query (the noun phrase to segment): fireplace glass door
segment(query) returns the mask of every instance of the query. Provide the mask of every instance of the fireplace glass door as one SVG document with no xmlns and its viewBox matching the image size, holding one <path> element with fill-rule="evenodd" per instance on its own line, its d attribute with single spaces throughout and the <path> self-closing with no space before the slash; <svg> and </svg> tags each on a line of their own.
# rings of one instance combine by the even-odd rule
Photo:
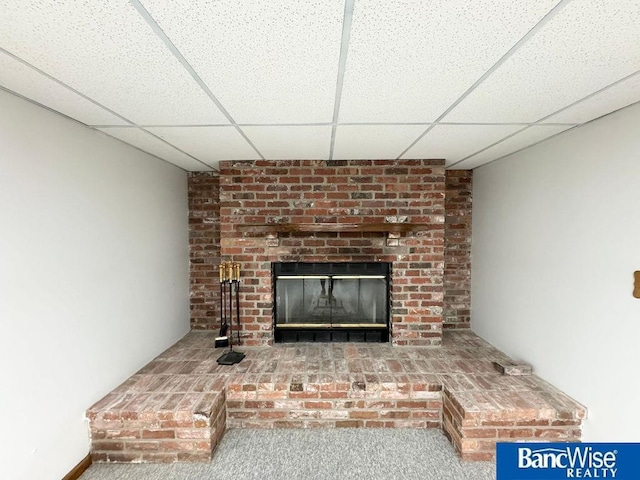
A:
<svg viewBox="0 0 640 480">
<path fill-rule="evenodd" d="M 305 268 L 300 269 L 305 273 L 290 274 L 275 268 L 275 305 L 274 309 L 276 337 L 284 341 L 326 341 L 339 340 L 350 341 L 367 340 L 367 336 L 378 341 L 388 337 L 389 300 L 388 293 L 388 268 L 378 268 L 379 272 L 359 272 L 358 265 L 349 269 L 341 268 L 330 268 L 330 264 L 314 264 L 327 266 L 323 269 L 319 267 L 310 272 Z"/>
</svg>

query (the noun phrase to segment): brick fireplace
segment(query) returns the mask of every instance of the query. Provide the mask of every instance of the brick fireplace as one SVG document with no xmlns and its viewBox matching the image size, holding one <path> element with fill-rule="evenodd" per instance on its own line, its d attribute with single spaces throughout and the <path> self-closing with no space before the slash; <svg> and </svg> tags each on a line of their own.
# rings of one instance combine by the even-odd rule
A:
<svg viewBox="0 0 640 480">
<path fill-rule="evenodd" d="M 217 265 L 222 261 L 233 261 L 242 264 L 241 335 L 243 345 L 270 345 L 273 341 L 273 305 L 272 262 L 389 262 L 392 266 L 390 324 L 391 343 L 395 345 L 440 345 L 444 319 L 449 327 L 468 327 L 470 206 L 471 173 L 466 171 L 445 172 L 443 160 L 360 160 L 346 161 L 285 160 L 281 161 L 221 161 L 219 175 L 208 173 L 189 174 L 191 253 L 191 309 L 192 327 L 196 329 L 216 329 L 218 324 Z M 356 224 L 385 224 L 403 222 L 421 226 L 396 235 L 378 231 L 337 231 L 269 233 L 247 230 L 245 225 Z"/>
<path fill-rule="evenodd" d="M 543 380 L 522 370 L 513 372 L 516 362 L 468 330 L 470 264 L 471 172 L 461 171 L 445 172 L 442 160 L 406 160 L 398 161 L 280 161 L 222 162 L 220 173 L 189 173 L 191 289 L 192 331 L 86 411 L 91 433 L 92 461 L 123 462 L 209 461 L 227 428 L 442 428 L 463 460 L 492 460 L 497 441 L 579 441 L 587 409 Z M 383 302 L 390 320 L 381 343 L 352 343 L 354 339 L 329 338 L 330 344 L 279 345 L 274 348 L 247 348 L 274 344 L 279 328 L 273 321 L 299 323 L 313 315 L 313 309 L 303 308 L 301 314 L 286 301 L 299 287 L 300 276 L 309 277 L 310 303 L 347 312 L 348 322 L 377 323 Z M 219 350 L 212 348 L 217 332 L 195 332 L 219 329 L 219 263 L 229 261 L 241 264 L 241 336 L 246 358 L 237 365 L 218 365 Z M 364 283 L 385 284 L 381 302 L 359 292 Z"/>
</svg>

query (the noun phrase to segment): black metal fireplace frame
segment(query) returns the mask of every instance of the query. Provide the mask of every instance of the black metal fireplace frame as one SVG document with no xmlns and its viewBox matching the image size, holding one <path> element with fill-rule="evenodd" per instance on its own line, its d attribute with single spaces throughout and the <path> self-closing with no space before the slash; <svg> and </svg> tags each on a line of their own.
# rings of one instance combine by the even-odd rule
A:
<svg viewBox="0 0 640 480">
<path fill-rule="evenodd" d="M 388 342 L 390 338 L 391 296 L 391 280 L 392 264 L 387 262 L 272 262 L 271 266 L 273 290 L 273 325 L 274 339 L 275 343 L 296 342 Z M 277 312 L 277 277 L 283 275 L 296 275 L 300 276 L 311 275 L 326 276 L 330 277 L 350 275 L 357 276 L 384 276 L 386 280 L 386 314 L 385 323 L 374 324 L 365 326 L 349 324 L 345 325 L 335 324 L 319 326 L 310 326 L 302 325 L 293 327 L 278 325 Z"/>
</svg>

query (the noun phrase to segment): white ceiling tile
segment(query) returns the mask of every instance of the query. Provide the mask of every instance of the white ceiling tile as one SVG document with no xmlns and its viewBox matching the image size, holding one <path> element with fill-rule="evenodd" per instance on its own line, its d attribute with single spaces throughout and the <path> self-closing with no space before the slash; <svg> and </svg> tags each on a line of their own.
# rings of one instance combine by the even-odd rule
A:
<svg viewBox="0 0 640 480">
<path fill-rule="evenodd" d="M 336 133 L 333 159 L 394 159 L 429 126 L 427 125 L 338 125 Z"/>
<path fill-rule="evenodd" d="M 357 0 L 355 6 L 341 102 L 340 122 L 433 122 L 553 7 L 559 0 L 476 0 L 472 2 L 453 2 L 449 0 Z"/>
<path fill-rule="evenodd" d="M 235 128 L 231 126 L 198 126 L 196 127 L 157 127 L 147 128 L 147 130 L 159 136 L 168 142 L 204 162 L 217 169 L 219 160 L 259 159 L 259 156 Z"/>
<path fill-rule="evenodd" d="M 219 159 L 256 159 L 260 156 L 227 120 L 189 73 L 191 66 L 234 117 L 252 141 L 267 158 L 327 158 L 331 139 L 331 126 L 338 69 L 345 0 L 98 0 L 0 0 L 0 46 L 11 54 L 0 53 L 0 85 L 89 125 L 122 125 L 127 123 L 39 72 L 37 68 L 140 125 L 146 125 L 176 148 L 135 127 L 105 130 L 189 170 L 203 168 L 192 156 L 216 167 Z M 395 158 L 410 144 L 561 0 L 478 0 L 471 2 L 444 0 L 355 0 L 353 19 L 333 158 Z M 563 7 L 455 109 L 405 154 L 405 158 L 445 157 L 450 165 L 518 130 L 517 123 L 533 123 L 640 69 L 640 0 L 574 0 L 560 3 Z M 557 124 L 584 122 L 640 100 L 640 74 L 544 120 L 545 126 L 535 126 L 459 164 L 463 167 L 489 161 L 566 128 Z M 191 65 L 185 69 L 133 4 L 145 7 Z"/>
<path fill-rule="evenodd" d="M 596 95 L 546 119 L 544 123 L 584 123 L 597 118 L 614 111 L 640 101 L 640 73 Z"/>
<path fill-rule="evenodd" d="M 564 131 L 574 127 L 571 126 L 534 125 L 500 143 L 479 153 L 456 165 L 455 168 L 466 169 L 474 168 L 512 153 Z"/>
<path fill-rule="evenodd" d="M 7 54 L 0 52 L 0 85 L 27 98 L 31 99 L 56 111 L 88 125 L 128 125 L 125 121 L 98 106 L 20 62 Z"/>
<path fill-rule="evenodd" d="M 111 136 L 119 139 L 125 142 L 171 163 L 188 171 L 205 171 L 212 170 L 201 163 L 158 139 L 143 130 L 137 128 L 115 127 L 100 128 L 97 129 Z"/>
<path fill-rule="evenodd" d="M 401 158 L 444 158 L 447 165 L 462 159 L 495 142 L 523 128 L 521 125 L 436 125 Z"/>
<path fill-rule="evenodd" d="M 443 121 L 464 122 L 534 122 L 640 69 L 640 0 L 581 0 L 570 2 L 510 58 L 494 72 L 447 116 Z"/>
<path fill-rule="evenodd" d="M 244 126 L 242 129 L 266 159 L 276 160 L 281 159 L 328 159 L 331 136 L 331 126 Z"/>
<path fill-rule="evenodd" d="M 78 1 L 74 0 L 0 0 L 2 23 L 0 30 L 0 46 L 8 51 L 127 118 L 139 124 L 228 124 L 227 120 L 127 0 Z"/>
<path fill-rule="evenodd" d="M 170 2 L 163 0 L 144 0 L 144 5 L 203 80 L 238 123 L 305 123 L 332 121 L 338 67 L 344 0 L 251 0 L 239 2 L 235 0 L 185 0 Z"/>
</svg>

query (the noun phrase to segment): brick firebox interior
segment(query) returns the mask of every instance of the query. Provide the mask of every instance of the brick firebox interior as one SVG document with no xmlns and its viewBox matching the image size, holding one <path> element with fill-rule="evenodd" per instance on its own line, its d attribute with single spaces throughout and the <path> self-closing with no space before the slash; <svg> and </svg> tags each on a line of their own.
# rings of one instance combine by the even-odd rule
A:
<svg viewBox="0 0 640 480">
<path fill-rule="evenodd" d="M 270 345 L 273 337 L 271 262 L 389 262 L 393 263 L 391 324 L 392 344 L 397 345 L 440 345 L 442 328 L 467 328 L 469 324 L 470 294 L 471 190 L 472 172 L 462 170 L 445 171 L 443 160 L 333 161 L 281 161 L 220 162 L 220 173 L 189 173 L 191 281 L 191 321 L 193 329 L 215 329 L 219 327 L 219 299 L 218 266 L 221 261 L 235 261 L 242 265 L 242 343 L 249 346 Z M 385 223 L 389 218 L 406 217 L 406 222 L 428 225 L 427 229 L 401 235 L 397 246 L 388 246 L 383 233 L 328 232 L 308 234 L 281 234 L 276 247 L 265 235 L 240 232 L 239 225 L 259 223 Z"/>
</svg>

